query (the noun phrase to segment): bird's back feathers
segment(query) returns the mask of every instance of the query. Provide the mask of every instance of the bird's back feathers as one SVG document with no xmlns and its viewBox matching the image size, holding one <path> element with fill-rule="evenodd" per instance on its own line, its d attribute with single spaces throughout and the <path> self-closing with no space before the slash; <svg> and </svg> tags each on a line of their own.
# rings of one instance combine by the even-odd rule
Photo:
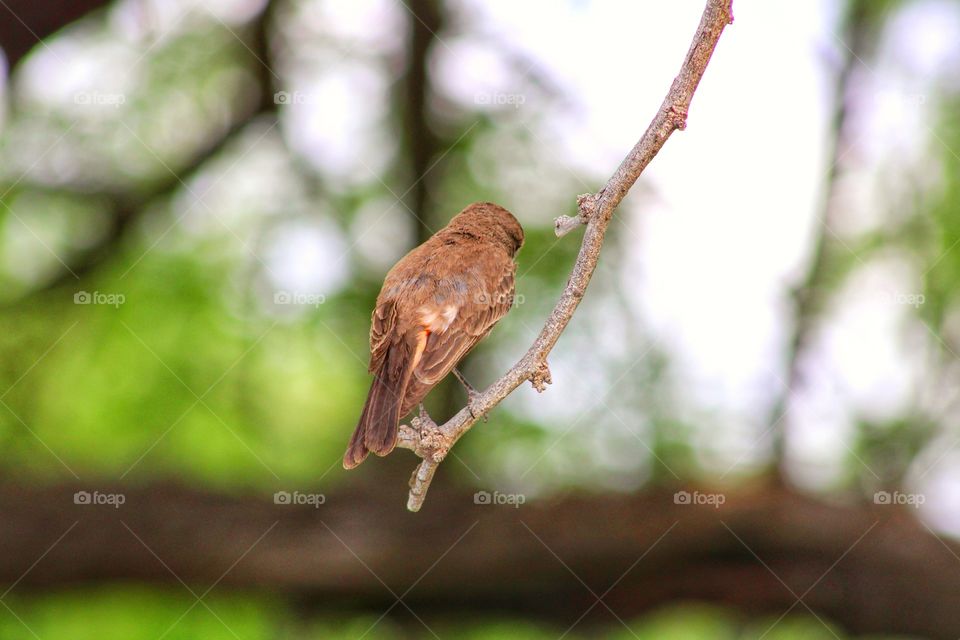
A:
<svg viewBox="0 0 960 640">
<path fill-rule="evenodd" d="M 370 336 L 370 370 L 376 376 L 360 419 L 344 458 L 344 467 L 351 468 L 362 462 L 369 450 L 382 456 L 395 447 L 399 420 L 410 412 L 492 328 L 509 310 L 513 304 L 515 269 L 514 254 L 523 242 L 523 230 L 508 211 L 490 203 L 477 203 L 464 210 L 446 227 L 401 259 L 387 275 L 373 312 Z"/>
</svg>

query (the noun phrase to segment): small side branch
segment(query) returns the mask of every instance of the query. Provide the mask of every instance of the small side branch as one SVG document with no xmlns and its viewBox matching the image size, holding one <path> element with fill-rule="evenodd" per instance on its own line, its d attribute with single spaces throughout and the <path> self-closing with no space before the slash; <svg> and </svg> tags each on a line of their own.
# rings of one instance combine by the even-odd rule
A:
<svg viewBox="0 0 960 640">
<path fill-rule="evenodd" d="M 698 28 L 681 68 L 653 121 L 604 187 L 594 194 L 578 196 L 578 217 L 563 216 L 555 221 L 556 232 L 559 237 L 584 224 L 586 228 L 579 253 L 566 286 L 540 333 L 523 357 L 497 381 L 473 399 L 473 410 L 463 408 L 442 426 L 418 417 L 410 426 L 402 425 L 398 446 L 414 451 L 422 460 L 411 478 L 407 508 L 417 512 L 421 507 L 438 466 L 452 447 L 475 423 L 527 380 L 542 392 L 550 381 L 547 357 L 574 314 L 596 268 L 606 232 L 614 211 L 643 171 L 674 131 L 685 128 L 690 103 L 725 27 L 733 21 L 732 0 L 708 0 Z"/>
</svg>

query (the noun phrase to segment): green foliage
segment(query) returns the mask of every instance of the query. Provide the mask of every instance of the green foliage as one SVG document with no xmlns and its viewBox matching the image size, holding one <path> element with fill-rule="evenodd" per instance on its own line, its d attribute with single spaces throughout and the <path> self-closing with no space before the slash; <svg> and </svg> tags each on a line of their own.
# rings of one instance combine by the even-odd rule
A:
<svg viewBox="0 0 960 640">
<path fill-rule="evenodd" d="M 937 432 L 937 425 L 919 416 L 911 416 L 880 422 L 864 419 L 857 422 L 856 427 L 857 437 L 852 447 L 855 460 L 851 460 L 850 468 L 852 475 L 871 490 L 879 488 L 875 482 L 885 487 L 896 487 L 901 486 L 910 465 Z"/>
<path fill-rule="evenodd" d="M 914 246 L 914 250 L 920 252 L 919 258 L 926 267 L 923 274 L 925 300 L 921 308 L 921 317 L 939 334 L 949 313 L 956 310 L 960 304 L 960 218 L 956 213 L 960 200 L 960 158 L 951 150 L 960 147 L 960 130 L 955 121 L 955 115 L 960 105 L 960 97 L 954 97 L 943 105 L 939 130 L 940 144 L 930 143 L 943 167 L 939 176 L 941 188 L 929 197 L 921 210 L 927 232 L 925 242 Z"/>
<path fill-rule="evenodd" d="M 744 631 L 742 638 L 768 638 L 772 640 L 825 640 L 841 638 L 845 637 L 841 630 L 834 625 L 807 615 L 789 615 L 778 621 L 776 618 L 753 623 Z"/>
<path fill-rule="evenodd" d="M 709 638 L 713 640 L 733 640 L 740 637 L 736 631 L 735 617 L 719 608 L 692 604 L 670 607 L 633 622 L 629 629 L 620 629 L 608 636 L 613 640 L 626 640 L 630 638 L 639 638 L 643 640 L 655 640 L 663 638 L 674 640 L 697 640 Z"/>
<path fill-rule="evenodd" d="M 161 636 L 173 640 L 185 640 L 199 638 L 213 640 L 271 638 L 270 629 L 277 626 L 279 613 L 269 600 L 238 595 L 227 596 L 211 594 L 198 604 L 184 589 L 180 592 L 131 587 L 111 587 L 92 590 L 59 592 L 33 597 L 10 596 L 7 608 L 0 609 L 0 636 L 7 638 L 31 638 L 85 640 L 155 640 Z"/>
<path fill-rule="evenodd" d="M 339 459 L 343 435 L 339 428 L 353 420 L 356 406 L 361 403 L 366 364 L 356 362 L 345 337 L 365 333 L 365 329 L 349 327 L 351 313 L 338 313 L 338 300 L 333 298 L 312 317 L 291 321 L 258 315 L 239 317 L 231 313 L 223 270 L 182 255 L 154 255 L 124 277 L 122 265 L 89 284 L 91 293 L 123 293 L 122 305 L 73 305 L 73 292 L 57 291 L 27 314 L 8 314 L 5 319 L 14 330 L 0 346 L 9 386 L 28 371 L 4 399 L 11 409 L 0 418 L 4 436 L 14 446 L 6 457 L 6 465 L 45 475 L 65 473 L 59 462 L 41 443 L 45 443 L 77 473 L 116 476 L 131 470 L 185 476 L 226 489 L 233 485 L 274 483 L 277 477 L 305 483 Z M 343 361 L 341 369 L 329 364 Z"/>
<path fill-rule="evenodd" d="M 139 587 L 111 587 L 82 591 L 63 591 L 34 596 L 11 595 L 6 601 L 9 608 L 0 609 L 0 637 L 9 638 L 39 637 L 48 640 L 155 640 L 160 637 L 180 639 L 311 640 L 366 637 L 376 640 L 418 639 L 455 637 L 467 640 L 551 640 L 566 631 L 570 639 L 602 638 L 617 640 L 755 640 L 761 637 L 777 640 L 826 640 L 846 637 L 841 630 L 806 614 L 794 613 L 779 620 L 774 617 L 747 623 L 718 607 L 690 603 L 668 607 L 638 618 L 618 622 L 613 619 L 606 629 L 582 625 L 569 629 L 518 619 L 491 617 L 436 618 L 423 611 L 419 612 L 422 622 L 412 618 L 401 623 L 396 617 L 368 615 L 345 616 L 321 613 L 306 619 L 297 619 L 291 610 L 274 599 L 252 594 L 221 595 L 214 591 L 199 603 L 184 589 L 151 589 Z"/>
</svg>

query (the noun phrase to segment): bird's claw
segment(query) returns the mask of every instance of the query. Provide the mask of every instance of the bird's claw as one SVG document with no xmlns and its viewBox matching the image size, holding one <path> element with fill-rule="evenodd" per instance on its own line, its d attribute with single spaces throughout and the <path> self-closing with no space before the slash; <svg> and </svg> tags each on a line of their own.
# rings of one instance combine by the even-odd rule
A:
<svg viewBox="0 0 960 640">
<path fill-rule="evenodd" d="M 467 406 L 469 412 L 474 420 L 481 420 L 486 424 L 488 421 L 488 416 L 477 408 L 480 393 L 473 390 L 467 392 L 468 399 Z"/>
<path fill-rule="evenodd" d="M 463 386 L 467 395 L 467 407 L 474 421 L 481 419 L 484 423 L 488 422 L 488 417 L 477 408 L 478 400 L 481 394 L 469 383 L 458 369 L 454 367 L 453 374 Z"/>
<path fill-rule="evenodd" d="M 427 429 L 431 428 L 436 429 L 437 425 L 428 414 L 423 404 L 419 403 L 418 416 L 412 419 L 411 422 L 412 426 L 417 429 L 422 433 Z"/>
</svg>

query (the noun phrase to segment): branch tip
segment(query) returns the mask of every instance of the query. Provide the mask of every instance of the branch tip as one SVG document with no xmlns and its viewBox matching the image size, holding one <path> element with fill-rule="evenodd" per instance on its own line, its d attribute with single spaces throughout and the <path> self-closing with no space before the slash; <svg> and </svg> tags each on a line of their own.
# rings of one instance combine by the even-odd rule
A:
<svg viewBox="0 0 960 640">
<path fill-rule="evenodd" d="M 410 489 L 408 497 L 407 509 L 412 512 L 416 512 L 420 510 L 424 501 L 434 474 L 437 468 L 437 463 L 427 460 L 423 460 L 415 470 L 409 482 Z"/>
<path fill-rule="evenodd" d="M 585 224 L 585 220 L 581 217 L 572 217 L 564 215 L 559 217 L 554 220 L 555 231 L 555 235 L 559 238 L 564 236 L 574 229 Z"/>
</svg>

